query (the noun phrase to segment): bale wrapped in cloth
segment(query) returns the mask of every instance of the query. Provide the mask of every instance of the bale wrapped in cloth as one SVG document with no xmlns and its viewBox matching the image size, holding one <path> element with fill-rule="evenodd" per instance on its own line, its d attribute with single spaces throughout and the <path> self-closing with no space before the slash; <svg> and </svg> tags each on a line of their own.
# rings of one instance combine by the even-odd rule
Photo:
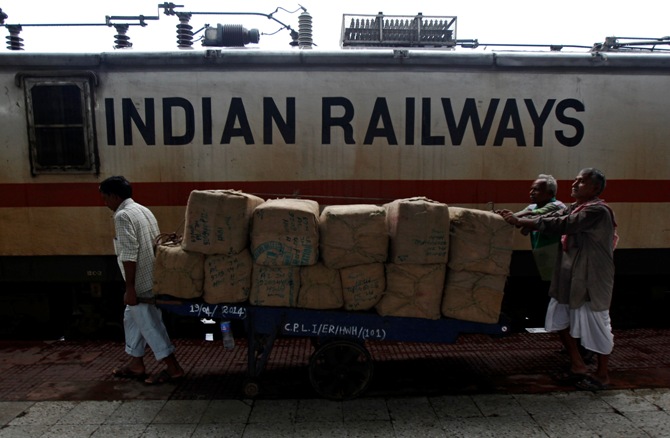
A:
<svg viewBox="0 0 670 438">
<path fill-rule="evenodd" d="M 256 196 L 233 190 L 195 190 L 190 193 L 186 208 L 184 234 L 182 242 L 183 249 L 204 254 L 223 254 L 230 255 L 239 253 L 249 246 L 249 226 L 252 213 L 256 207 L 262 203 L 263 199 Z"/>
<path fill-rule="evenodd" d="M 237 303 L 246 301 L 249 297 L 251 285 L 252 263 L 251 255 L 248 249 L 245 249 L 238 254 L 230 255 L 209 255 L 205 256 L 204 275 L 203 300 L 207 303 L 211 304 L 228 303 Z"/>
<path fill-rule="evenodd" d="M 467 321 L 486 323 L 498 323 L 506 280 L 506 275 L 494 275 L 485 273 L 468 271 L 456 271 L 448 270 L 441 309 L 444 316 Z"/>
<path fill-rule="evenodd" d="M 406 199 L 400 199 L 384 205 L 387 212 L 387 223 L 390 240 L 389 255 L 389 262 L 400 264 L 428 264 L 447 263 L 448 257 L 450 222 L 449 209 L 447 204 L 436 202 L 423 197 L 415 197 Z"/>
<path fill-rule="evenodd" d="M 301 199 L 275 199 L 266 201 L 254 210 L 251 231 L 251 251 L 255 263 L 260 265 L 273 266 L 307 266 L 315 264 L 318 259 L 319 229 L 319 206 L 316 201 Z"/>
<path fill-rule="evenodd" d="M 300 287 L 298 298 L 297 307 L 312 309 L 338 309 L 342 307 L 343 303 L 343 294 L 339 271 L 325 266 L 321 261 L 316 264 L 311 266 L 305 266 L 300 268 Z"/>
<path fill-rule="evenodd" d="M 445 278 L 446 264 L 389 264 L 385 265 L 387 284 L 386 291 L 376 307 L 378 313 L 383 316 L 396 316 L 432 319 L 439 319 L 441 315 L 440 306 L 442 299 Z"/>
<path fill-rule="evenodd" d="M 249 299 L 249 303 L 253 305 L 266 306 L 291 307 L 296 307 L 300 288 L 300 266 L 266 266 L 253 263 L 252 272 L 252 281 Z"/>
<path fill-rule="evenodd" d="M 344 309 L 352 311 L 367 310 L 374 308 L 381 298 L 386 288 L 385 268 L 383 263 L 371 263 L 371 264 L 351 266 L 339 269 L 343 292 Z"/>
<path fill-rule="evenodd" d="M 508 275 L 513 247 L 514 228 L 508 224 L 497 214 L 486 211 L 454 207 L 449 207 L 451 234 L 449 246 L 449 256 L 448 267 L 453 270 L 459 271 L 463 270 L 486 273 L 496 275 Z"/>
<path fill-rule="evenodd" d="M 320 246 L 321 257 L 325 265 L 334 270 L 351 266 L 385 262 L 388 255 L 388 235 L 386 227 L 386 210 L 380 206 L 364 204 L 355 204 L 353 205 L 337 205 L 325 207 L 320 217 Z"/>
<path fill-rule="evenodd" d="M 514 228 L 505 222 L 497 213 L 478 210 L 450 207 L 451 227 L 450 252 L 442 306 L 442 315 L 468 321 L 487 323 L 497 323 L 499 317 L 506 279 L 511 259 L 514 232 Z"/>
<path fill-rule="evenodd" d="M 153 294 L 158 295 L 168 295 L 180 298 L 188 299 L 201 297 L 203 292 L 204 272 L 204 262 L 205 256 L 201 253 L 186 251 L 178 244 L 164 244 L 156 246 L 156 256 L 154 267 Z"/>
</svg>

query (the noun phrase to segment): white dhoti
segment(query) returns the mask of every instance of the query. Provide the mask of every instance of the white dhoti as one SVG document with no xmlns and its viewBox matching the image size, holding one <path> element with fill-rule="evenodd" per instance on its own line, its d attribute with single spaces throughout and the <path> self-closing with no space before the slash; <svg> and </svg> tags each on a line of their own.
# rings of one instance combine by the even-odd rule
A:
<svg viewBox="0 0 670 438">
<path fill-rule="evenodd" d="M 588 302 L 576 309 L 570 309 L 568 304 L 560 304 L 555 298 L 551 298 L 547 310 L 545 321 L 545 329 L 550 332 L 555 332 L 570 327 L 570 335 L 574 338 L 579 338 L 582 346 L 591 351 L 601 354 L 607 355 L 612 352 L 614 343 L 610 317 L 608 310 L 602 311 L 592 311 Z"/>
</svg>

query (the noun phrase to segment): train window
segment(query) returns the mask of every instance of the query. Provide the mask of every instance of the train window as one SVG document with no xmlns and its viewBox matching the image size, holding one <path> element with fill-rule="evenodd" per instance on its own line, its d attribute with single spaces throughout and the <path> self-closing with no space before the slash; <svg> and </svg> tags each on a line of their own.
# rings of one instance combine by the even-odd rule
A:
<svg viewBox="0 0 670 438">
<path fill-rule="evenodd" d="M 24 81 L 27 110 L 32 174 L 59 173 L 98 173 L 97 150 L 93 120 L 91 89 L 88 78 L 49 78 L 43 77 L 35 78 L 25 77 Z"/>
</svg>

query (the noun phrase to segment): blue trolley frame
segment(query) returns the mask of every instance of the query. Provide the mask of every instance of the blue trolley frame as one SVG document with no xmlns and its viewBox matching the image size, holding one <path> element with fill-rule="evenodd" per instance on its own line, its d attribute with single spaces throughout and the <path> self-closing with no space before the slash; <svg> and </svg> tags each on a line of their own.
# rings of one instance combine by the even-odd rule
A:
<svg viewBox="0 0 670 438">
<path fill-rule="evenodd" d="M 245 395 L 254 396 L 258 393 L 258 385 L 256 381 L 266 366 L 275 341 L 279 336 L 311 338 L 314 344 L 318 345 L 331 341 L 341 341 L 358 344 L 363 348 L 366 341 L 395 341 L 429 343 L 454 343 L 460 334 L 487 334 L 500 337 L 509 331 L 509 324 L 502 320 L 497 323 L 491 324 L 466 321 L 450 318 L 442 318 L 435 320 L 408 317 L 382 316 L 372 311 L 358 312 L 339 310 L 322 310 L 298 308 L 255 306 L 244 303 L 236 304 L 206 304 L 205 302 L 158 297 L 156 304 L 167 311 L 180 315 L 204 318 L 244 321 L 248 344 L 248 380 L 245 386 Z"/>
</svg>

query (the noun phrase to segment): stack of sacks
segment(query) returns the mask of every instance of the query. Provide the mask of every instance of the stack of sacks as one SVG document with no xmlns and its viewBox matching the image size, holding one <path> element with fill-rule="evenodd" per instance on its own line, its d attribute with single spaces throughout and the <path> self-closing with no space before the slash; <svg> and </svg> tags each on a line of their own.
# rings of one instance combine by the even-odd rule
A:
<svg viewBox="0 0 670 438">
<path fill-rule="evenodd" d="M 207 255 L 205 259 L 205 278 L 203 292 L 203 300 L 209 304 L 230 303 L 237 303 L 246 301 L 249 297 L 251 288 L 252 258 L 248 248 L 245 248 L 237 254 L 229 255 Z"/>
<path fill-rule="evenodd" d="M 447 277 L 442 304 L 442 315 L 472 322 L 491 323 L 498 322 L 505 284 L 511 259 L 514 229 L 495 213 L 479 210 L 450 207 L 451 234 Z"/>
<path fill-rule="evenodd" d="M 362 204 L 358 205 L 349 205 L 327 206 L 320 215 L 320 247 L 321 259 L 327 268 L 339 270 L 342 287 L 344 309 L 349 310 L 367 310 L 373 308 L 380 298 L 386 287 L 383 264 L 388 256 L 388 234 L 386 228 L 386 213 L 385 208 L 373 205 Z"/>
<path fill-rule="evenodd" d="M 228 190 L 211 190 L 201 191 L 195 190 L 190 193 L 186 209 L 184 236 L 181 244 L 184 250 L 206 254 L 232 255 L 238 254 L 244 249 L 248 247 L 249 240 L 248 236 L 250 219 L 255 208 L 264 201 L 260 198 L 240 191 Z"/>
<path fill-rule="evenodd" d="M 251 253 L 254 261 L 249 302 L 254 305 L 294 307 L 298 305 L 298 298 L 301 287 L 300 270 L 302 266 L 316 265 L 318 258 L 319 226 L 319 205 L 316 201 L 299 199 L 276 199 L 267 201 L 254 209 L 251 231 Z M 312 279 L 314 275 L 305 277 Z"/>
<path fill-rule="evenodd" d="M 339 270 L 343 294 L 344 309 L 353 311 L 368 310 L 374 307 L 380 300 L 386 288 L 386 279 L 383 263 L 369 263 L 371 264 L 357 265 L 344 268 Z"/>
<path fill-rule="evenodd" d="M 466 271 L 456 271 L 450 270 L 447 277 L 442 304 L 442 311 L 445 316 L 456 318 L 461 320 L 485 323 L 498 323 L 506 277 L 502 275 L 494 275 L 480 272 Z"/>
<path fill-rule="evenodd" d="M 383 316 L 397 316 L 434 319 L 440 319 L 440 305 L 442 298 L 446 266 L 438 264 L 417 265 L 405 264 L 386 264 L 386 273 L 387 289 L 376 308 L 379 314 Z"/>
<path fill-rule="evenodd" d="M 319 261 L 316 265 L 300 267 L 300 288 L 298 296 L 297 307 L 313 309 L 340 309 L 343 305 L 343 291 L 339 270 L 329 268 Z"/>
<path fill-rule="evenodd" d="M 441 305 L 448 255 L 450 223 L 449 209 L 447 205 L 421 197 L 393 201 L 383 207 L 387 210 L 387 224 L 390 241 L 389 262 L 386 266 L 386 275 L 387 289 L 383 297 L 376 307 L 379 314 L 386 316 L 399 316 L 437 319 L 441 318 Z"/>
<path fill-rule="evenodd" d="M 417 197 L 397 200 L 383 206 L 387 212 L 387 225 L 390 238 L 389 262 L 400 264 L 446 264 L 448 260 L 450 222 L 449 207 L 445 204 L 430 200 L 424 197 Z"/>
<path fill-rule="evenodd" d="M 201 297 L 203 292 L 204 266 L 205 256 L 200 253 L 184 251 L 179 243 L 169 243 L 156 246 L 156 257 L 154 267 L 153 293 L 156 295 L 168 295 L 188 299 Z"/>
<path fill-rule="evenodd" d="M 242 302 L 248 299 L 250 289 L 252 268 L 251 257 L 248 249 L 249 241 L 248 233 L 252 212 L 264 200 L 256 196 L 233 190 L 213 190 L 199 191 L 191 191 L 186 208 L 184 236 L 179 250 L 183 253 L 182 257 L 202 257 L 203 273 L 200 288 L 200 294 L 205 302 L 212 304 L 227 302 Z M 186 298 L 183 291 L 175 290 L 170 295 Z M 179 270 L 180 266 L 175 264 L 175 269 Z M 188 272 L 182 268 L 184 275 Z"/>
<path fill-rule="evenodd" d="M 259 265 L 254 263 L 253 266 L 251 288 L 249 299 L 249 303 L 253 305 L 268 306 L 295 307 L 297 304 L 297 299 L 300 286 L 300 268 L 296 266 L 267 266 Z"/>
</svg>

